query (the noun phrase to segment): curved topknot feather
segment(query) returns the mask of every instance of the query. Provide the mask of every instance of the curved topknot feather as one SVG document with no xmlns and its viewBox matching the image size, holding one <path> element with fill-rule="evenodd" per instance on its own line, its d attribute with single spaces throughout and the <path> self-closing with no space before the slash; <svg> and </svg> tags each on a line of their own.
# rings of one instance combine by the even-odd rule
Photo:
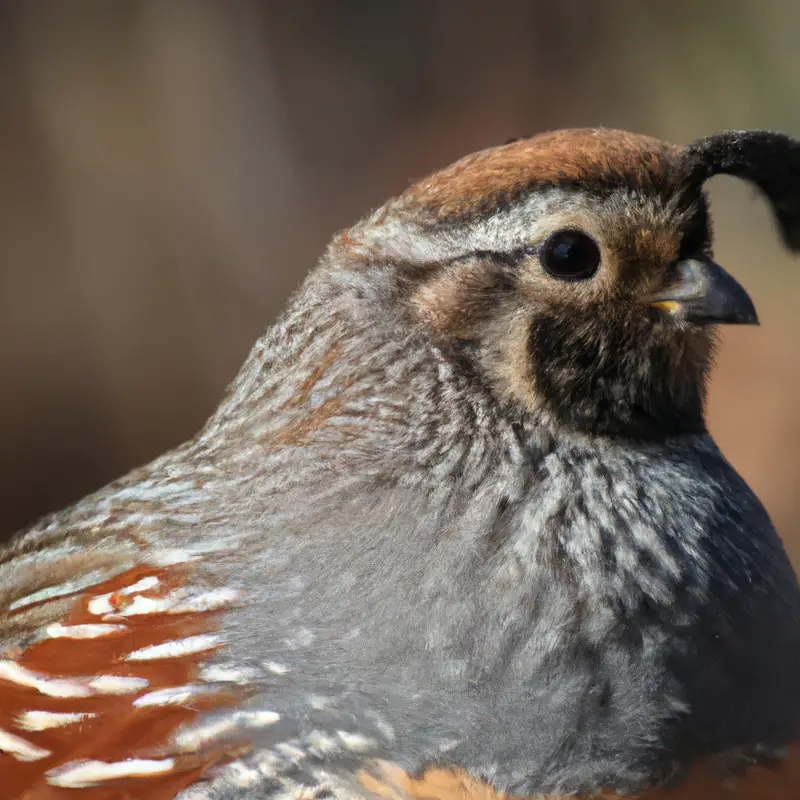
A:
<svg viewBox="0 0 800 800">
<path fill-rule="evenodd" d="M 767 131 L 728 131 L 701 138 L 686 146 L 686 155 L 693 179 L 702 182 L 718 174 L 727 174 L 752 182 L 762 191 L 771 204 L 786 245 L 794 252 L 800 251 L 800 141 L 782 133 Z"/>
</svg>

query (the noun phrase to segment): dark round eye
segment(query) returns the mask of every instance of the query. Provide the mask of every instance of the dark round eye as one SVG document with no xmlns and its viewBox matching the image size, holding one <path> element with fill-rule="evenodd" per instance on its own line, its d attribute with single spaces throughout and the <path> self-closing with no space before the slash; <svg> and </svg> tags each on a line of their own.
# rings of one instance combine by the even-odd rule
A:
<svg viewBox="0 0 800 800">
<path fill-rule="evenodd" d="M 587 234 L 579 230 L 561 230 L 552 234 L 544 241 L 539 250 L 539 259 L 544 269 L 552 276 L 566 280 L 579 280 L 591 277 L 597 270 L 600 264 L 601 257 L 599 248 L 595 241 Z"/>
</svg>

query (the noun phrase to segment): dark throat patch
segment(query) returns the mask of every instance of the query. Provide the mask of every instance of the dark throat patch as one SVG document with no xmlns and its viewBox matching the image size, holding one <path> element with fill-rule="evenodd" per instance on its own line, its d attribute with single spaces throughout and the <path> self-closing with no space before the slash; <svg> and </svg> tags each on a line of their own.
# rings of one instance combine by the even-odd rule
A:
<svg viewBox="0 0 800 800">
<path fill-rule="evenodd" d="M 686 433 L 702 433 L 705 429 L 703 410 L 703 383 L 706 361 L 694 352 L 690 342 L 676 342 L 673 333 L 656 324 L 642 320 L 642 325 L 626 324 L 622 320 L 604 321 L 602 313 L 595 311 L 578 319 L 572 314 L 543 313 L 532 321 L 529 337 L 532 375 L 536 394 L 561 424 L 593 434 L 622 436 L 652 440 Z"/>
</svg>

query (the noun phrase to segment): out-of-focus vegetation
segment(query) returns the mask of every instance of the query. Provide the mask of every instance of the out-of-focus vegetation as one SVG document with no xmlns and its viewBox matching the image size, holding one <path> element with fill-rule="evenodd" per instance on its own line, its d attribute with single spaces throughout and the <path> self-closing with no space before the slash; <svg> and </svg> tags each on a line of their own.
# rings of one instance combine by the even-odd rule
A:
<svg viewBox="0 0 800 800">
<path fill-rule="evenodd" d="M 260 331 L 267 326 L 332 234 L 420 175 L 471 150 L 548 128 L 598 124 L 628 128 L 681 142 L 724 128 L 769 127 L 800 134 L 800 4 L 784 1 L 603 0 L 438 0 L 299 2 L 231 0 L 128 0 L 13 0 L 0 6 L 0 369 L 4 391 L 0 400 L 0 532 L 5 534 L 46 510 L 58 507 L 189 436 L 209 413 Z M 726 452 L 762 496 L 796 557 L 800 555 L 800 262 L 783 253 L 764 205 L 751 189 L 730 179 L 715 179 L 712 193 L 717 219 L 717 258 L 742 280 L 756 300 L 763 328 L 726 331 L 710 401 L 711 426 Z"/>
</svg>

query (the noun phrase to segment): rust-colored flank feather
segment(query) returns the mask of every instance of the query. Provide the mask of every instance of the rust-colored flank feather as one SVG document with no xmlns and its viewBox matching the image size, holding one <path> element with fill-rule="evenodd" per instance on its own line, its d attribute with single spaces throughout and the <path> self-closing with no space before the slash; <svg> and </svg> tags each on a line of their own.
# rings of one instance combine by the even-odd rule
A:
<svg viewBox="0 0 800 800">
<path fill-rule="evenodd" d="M 220 647 L 214 612 L 233 601 L 225 590 L 189 591 L 191 577 L 183 564 L 160 567 L 135 567 L 78 595 L 72 610 L 63 620 L 44 627 L 38 640 L 24 651 L 0 653 L 0 751 L 1 797 L 25 800 L 48 800 L 58 798 L 171 798 L 194 781 L 221 756 L 221 751 L 194 746 L 195 741 L 182 742 L 178 732 L 201 712 L 230 705 L 235 698 L 227 688 L 202 681 L 199 666 Z"/>
<path fill-rule="evenodd" d="M 26 649 L 0 653 L 0 766 L 3 778 L 2 797 L 32 800 L 140 798 L 167 800 L 201 779 L 211 766 L 232 759 L 247 749 L 245 743 L 222 743 L 195 733 L 186 736 L 187 728 L 201 712 L 230 707 L 239 699 L 229 687 L 204 680 L 201 665 L 223 645 L 217 633 L 217 613 L 236 599 L 225 589 L 190 591 L 192 573 L 185 564 L 133 568 L 77 594 L 72 608 L 62 620 L 44 626 L 37 641 Z M 800 744 L 777 770 L 755 767 L 739 778 L 705 765 L 677 788 L 654 790 L 640 797 L 650 800 L 793 800 L 800 798 Z M 395 765 L 379 762 L 359 775 L 366 793 L 385 798 L 432 800 L 515 800 L 460 770 L 437 766 L 414 778 Z M 35 601 L 17 608 L 16 614 L 31 614 Z M 598 793 L 592 798 L 613 798 L 619 795 Z"/>
</svg>

